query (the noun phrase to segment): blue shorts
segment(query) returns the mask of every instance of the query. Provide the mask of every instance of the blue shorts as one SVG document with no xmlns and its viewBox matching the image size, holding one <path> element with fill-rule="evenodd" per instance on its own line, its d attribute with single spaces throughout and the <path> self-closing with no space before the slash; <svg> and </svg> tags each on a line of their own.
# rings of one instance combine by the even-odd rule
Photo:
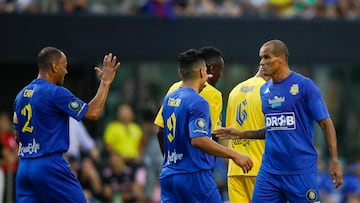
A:
<svg viewBox="0 0 360 203">
<path fill-rule="evenodd" d="M 20 159 L 16 179 L 16 199 L 17 203 L 37 203 L 41 202 L 62 203 L 66 202 L 69 203 L 87 203 L 81 186 L 74 174 L 70 169 L 69 163 L 65 160 L 61 154 L 53 154 L 47 156 L 31 159 Z"/>
<path fill-rule="evenodd" d="M 221 197 L 216 184 L 213 177 L 211 170 L 210 170 L 193 173 L 177 174 L 160 179 L 161 197 L 162 203 L 182 203 L 186 202 L 197 203 L 222 203 Z"/>
<path fill-rule="evenodd" d="M 315 172 L 297 175 L 279 175 L 268 173 L 263 170 L 260 170 L 256 180 L 253 196 L 252 203 L 278 203 L 282 202 L 297 203 L 320 203 L 320 197 L 318 185 L 317 180 L 317 173 Z"/>
</svg>

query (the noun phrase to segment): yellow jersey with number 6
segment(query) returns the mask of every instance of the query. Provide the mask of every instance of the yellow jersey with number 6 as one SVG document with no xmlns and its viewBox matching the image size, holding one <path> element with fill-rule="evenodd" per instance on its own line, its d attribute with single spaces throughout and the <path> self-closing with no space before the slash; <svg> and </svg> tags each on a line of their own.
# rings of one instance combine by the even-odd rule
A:
<svg viewBox="0 0 360 203">
<path fill-rule="evenodd" d="M 260 77 L 253 77 L 239 84 L 233 88 L 229 95 L 226 113 L 226 127 L 233 127 L 240 130 L 252 130 L 261 128 L 265 126 L 260 95 L 260 88 L 266 81 Z M 228 147 L 238 152 L 249 156 L 253 162 L 253 167 L 248 174 L 244 174 L 241 168 L 238 166 L 230 159 L 229 160 L 228 176 L 240 175 L 251 176 L 257 176 L 263 155 L 265 144 L 265 140 L 243 139 L 236 139 L 234 140 L 229 140 Z"/>
</svg>

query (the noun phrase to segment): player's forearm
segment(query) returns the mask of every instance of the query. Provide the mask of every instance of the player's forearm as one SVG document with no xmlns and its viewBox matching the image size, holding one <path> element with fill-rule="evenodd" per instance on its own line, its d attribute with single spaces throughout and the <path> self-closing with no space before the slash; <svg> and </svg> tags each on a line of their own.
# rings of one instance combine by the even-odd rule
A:
<svg viewBox="0 0 360 203">
<path fill-rule="evenodd" d="M 214 130 L 214 132 L 215 136 L 221 139 L 265 139 L 265 135 L 266 131 L 265 128 L 263 128 L 255 130 L 239 130 L 235 128 L 231 127 L 226 127 L 228 128 L 222 128 Z"/>
<path fill-rule="evenodd" d="M 221 157 L 226 158 L 232 158 L 233 156 L 234 151 L 212 140 L 205 136 L 203 137 L 196 137 L 191 139 L 191 144 L 196 147 L 205 152 L 212 155 Z"/>
<path fill-rule="evenodd" d="M 95 97 L 89 102 L 88 107 L 89 105 L 88 110 L 85 115 L 85 118 L 92 120 L 97 120 L 99 117 L 102 111 L 107 97 L 109 92 L 110 86 L 111 83 L 107 82 L 101 81 Z"/>
<path fill-rule="evenodd" d="M 163 130 L 164 132 L 163 128 L 159 127 L 158 130 L 157 136 L 159 145 L 161 151 L 163 156 L 164 156 L 164 137 Z"/>
<path fill-rule="evenodd" d="M 232 139 L 265 139 L 265 128 L 260 128 L 262 129 L 252 130 L 237 130 L 231 133 L 233 135 Z"/>
<path fill-rule="evenodd" d="M 244 135 L 243 139 L 265 139 L 265 132 L 266 132 L 265 128 L 260 128 L 262 129 L 252 130 L 246 130 L 243 135 Z"/>
<path fill-rule="evenodd" d="M 327 145 L 329 152 L 329 156 L 330 154 L 331 161 L 338 161 L 337 143 L 336 136 L 336 131 L 334 126 L 330 118 L 329 118 L 320 122 L 319 124 L 323 132 Z"/>
</svg>

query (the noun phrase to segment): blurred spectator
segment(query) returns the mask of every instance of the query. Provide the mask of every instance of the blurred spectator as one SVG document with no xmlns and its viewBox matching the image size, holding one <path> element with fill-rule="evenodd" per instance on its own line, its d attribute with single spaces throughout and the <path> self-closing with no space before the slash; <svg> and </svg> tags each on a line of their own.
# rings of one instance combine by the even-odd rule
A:
<svg viewBox="0 0 360 203">
<path fill-rule="evenodd" d="M 96 147 L 96 144 L 94 140 L 89 134 L 85 126 L 82 121 L 78 121 L 70 117 L 69 120 L 69 149 L 65 155 L 71 165 L 71 169 L 77 176 L 81 184 L 85 194 L 86 199 L 90 202 L 97 203 L 98 199 L 102 197 L 102 185 L 101 181 L 100 176 L 95 166 L 94 160 L 98 164 L 100 160 L 100 154 Z"/>
<path fill-rule="evenodd" d="M 324 1 L 319 1 L 317 2 L 317 6 L 316 6 L 318 9 L 322 7 L 326 8 L 324 9 L 326 14 L 325 16 L 329 18 L 336 18 L 338 14 L 337 13 L 337 9 L 336 7 L 338 0 L 322 0 Z"/>
<path fill-rule="evenodd" d="M 9 12 L 14 12 L 15 10 L 15 6 L 13 1 L 11 0 L 0 0 L 0 13 L 2 12 L 11 13 Z"/>
<path fill-rule="evenodd" d="M 110 153 L 109 158 L 109 165 L 105 166 L 105 167 L 102 171 L 102 175 L 103 191 L 103 197 L 105 202 L 118 203 L 128 203 L 139 202 L 142 198 L 142 189 L 136 181 L 135 177 L 136 173 L 132 168 L 127 166 L 123 158 L 119 154 L 115 153 Z"/>
<path fill-rule="evenodd" d="M 111 14 L 130 15 L 134 15 L 139 14 L 140 10 L 140 9 L 144 3 L 145 0 L 89 0 L 89 10 L 91 13 L 100 14 Z"/>
<path fill-rule="evenodd" d="M 69 149 L 66 153 L 67 156 L 71 157 L 76 160 L 80 160 L 82 155 L 90 156 L 93 160 L 98 161 L 99 161 L 100 157 L 99 159 L 100 154 L 96 146 L 95 140 L 91 137 L 85 126 L 82 121 L 78 121 L 70 117 L 69 120 L 69 134 L 70 140 Z"/>
<path fill-rule="evenodd" d="M 239 0 L 223 0 L 221 4 L 220 5 L 217 10 L 217 14 L 222 17 L 238 17 L 242 14 L 242 10 L 240 5 Z"/>
<path fill-rule="evenodd" d="M 88 4 L 88 0 L 63 0 L 62 10 L 66 13 L 86 13 L 88 10 L 89 5 Z"/>
<path fill-rule="evenodd" d="M 41 2 L 38 0 L 15 0 L 15 4 L 16 10 L 17 12 L 26 13 L 40 13 L 42 11 L 41 8 Z"/>
<path fill-rule="evenodd" d="M 106 126 L 104 134 L 104 139 L 106 152 L 110 154 L 114 152 L 120 155 L 124 159 L 126 164 L 131 167 L 135 171 L 141 164 L 141 158 L 143 147 L 141 144 L 143 134 L 140 125 L 134 122 L 134 114 L 133 110 L 131 106 L 127 104 L 122 104 L 118 106 L 117 113 L 117 120 L 110 123 Z"/>
<path fill-rule="evenodd" d="M 148 0 L 146 4 L 145 4 L 143 8 L 144 12 L 145 13 L 151 16 L 153 16 L 160 19 L 168 19 L 172 20 L 175 19 L 174 0 Z"/>
<path fill-rule="evenodd" d="M 360 4 L 359 0 L 337 0 L 338 9 L 340 17 L 351 19 L 359 18 L 360 16 Z"/>
<path fill-rule="evenodd" d="M 103 186 L 101 180 L 101 176 L 96 169 L 94 161 L 89 157 L 84 157 L 81 162 L 81 166 L 77 172 L 78 178 L 81 184 L 86 198 L 88 203 L 96 203 L 100 201 L 101 200 L 98 200 L 103 198 Z"/>
<path fill-rule="evenodd" d="M 15 179 L 17 168 L 18 159 L 17 152 L 16 134 L 12 126 L 12 123 L 9 116 L 6 112 L 0 112 L 0 139 L 2 148 L 1 153 L 2 158 L 1 163 L 1 169 L 5 175 L 5 194 L 4 198 L 5 202 L 15 202 Z M 1 183 L 2 182 L 0 178 Z"/>
<path fill-rule="evenodd" d="M 122 15 L 135 15 L 139 13 L 141 7 L 144 2 L 140 2 L 145 0 L 122 0 L 120 5 L 119 10 Z"/>
<path fill-rule="evenodd" d="M 174 3 L 174 10 L 177 16 L 187 16 L 191 15 L 192 12 L 193 14 L 194 8 L 194 4 L 195 0 L 175 0 Z"/>
<path fill-rule="evenodd" d="M 243 11 L 244 9 L 244 15 L 250 17 L 257 17 L 255 16 L 262 17 L 267 17 L 269 14 L 269 7 L 268 0 L 244 0 L 242 3 Z"/>
<path fill-rule="evenodd" d="M 153 203 L 160 202 L 160 197 L 159 176 L 162 169 L 163 156 L 160 150 L 159 143 L 157 137 L 157 126 L 153 122 L 155 115 L 155 106 L 154 110 L 146 109 L 143 113 L 143 121 L 144 143 L 145 147 L 143 155 L 143 161 L 145 168 L 146 173 L 144 196 L 145 200 L 144 203 Z"/>
<path fill-rule="evenodd" d="M 273 15 L 280 18 L 290 18 L 294 16 L 295 15 L 293 7 L 293 1 L 291 0 L 269 0 L 269 7 L 272 14 Z"/>
<path fill-rule="evenodd" d="M 215 2 L 211 0 L 196 0 L 197 2 L 195 8 L 194 15 L 197 16 L 215 16 L 217 11 L 217 6 Z"/>
</svg>

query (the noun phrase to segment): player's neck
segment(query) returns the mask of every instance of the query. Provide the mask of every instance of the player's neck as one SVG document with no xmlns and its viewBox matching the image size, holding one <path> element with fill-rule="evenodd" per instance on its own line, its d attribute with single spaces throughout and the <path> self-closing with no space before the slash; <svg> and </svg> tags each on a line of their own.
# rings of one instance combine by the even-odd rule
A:
<svg viewBox="0 0 360 203">
<path fill-rule="evenodd" d="M 291 70 L 287 67 L 283 70 L 278 72 L 278 74 L 274 75 L 271 76 L 273 81 L 276 82 L 280 82 L 287 78 L 291 73 Z"/>
<path fill-rule="evenodd" d="M 37 78 L 37 79 L 41 79 L 46 80 L 51 83 L 54 83 L 55 85 L 55 81 L 53 79 L 48 73 L 44 72 L 39 72 Z"/>
<path fill-rule="evenodd" d="M 195 91 L 199 93 L 201 88 L 201 84 L 198 81 L 194 80 L 187 80 L 182 82 L 182 87 L 191 88 L 195 90 Z"/>
</svg>

